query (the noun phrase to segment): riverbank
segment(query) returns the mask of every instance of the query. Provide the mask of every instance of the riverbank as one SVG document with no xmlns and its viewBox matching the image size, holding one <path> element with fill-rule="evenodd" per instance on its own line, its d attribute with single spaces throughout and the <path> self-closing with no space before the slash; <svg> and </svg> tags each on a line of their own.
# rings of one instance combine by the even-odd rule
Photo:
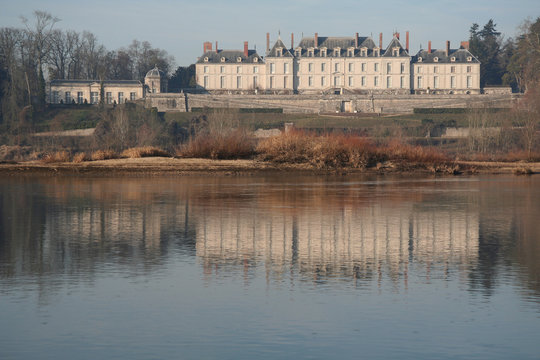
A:
<svg viewBox="0 0 540 360">
<path fill-rule="evenodd" d="M 289 173 L 299 172 L 309 174 L 340 174 L 359 173 L 376 174 L 399 173 L 410 173 L 451 175 L 468 174 L 518 174 L 523 173 L 540 174 L 540 162 L 527 163 L 523 162 L 491 162 L 457 161 L 444 165 L 432 165 L 408 163 L 400 164 L 390 161 L 380 163 L 373 167 L 363 168 L 355 168 L 349 167 L 320 169 L 308 164 L 278 164 L 270 161 L 250 160 L 218 160 L 190 158 L 147 157 L 143 158 L 116 159 L 93 161 L 87 161 L 79 163 L 66 162 L 54 163 L 45 163 L 41 161 L 35 161 L 0 163 L 0 175 L 36 174 L 45 175 L 102 175 L 100 176 L 127 174 L 148 176 L 168 174 L 172 175 L 195 174 L 245 174 L 266 172 Z"/>
</svg>

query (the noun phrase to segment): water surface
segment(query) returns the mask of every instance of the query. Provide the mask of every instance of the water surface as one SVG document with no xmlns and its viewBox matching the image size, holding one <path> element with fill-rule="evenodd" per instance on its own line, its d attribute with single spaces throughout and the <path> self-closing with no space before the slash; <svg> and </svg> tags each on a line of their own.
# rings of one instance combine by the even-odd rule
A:
<svg viewBox="0 0 540 360">
<path fill-rule="evenodd" d="M 0 359 L 116 358 L 121 359 L 276 359 L 372 358 L 377 359 L 536 359 L 540 358 L 540 178 L 504 176 L 431 178 L 351 177 L 260 176 L 256 177 L 175 177 L 148 178 L 0 177 Z"/>
</svg>

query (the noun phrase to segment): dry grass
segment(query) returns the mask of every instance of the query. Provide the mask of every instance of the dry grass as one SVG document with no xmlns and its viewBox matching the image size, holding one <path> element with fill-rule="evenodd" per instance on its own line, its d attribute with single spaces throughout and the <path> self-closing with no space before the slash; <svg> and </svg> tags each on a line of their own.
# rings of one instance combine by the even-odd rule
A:
<svg viewBox="0 0 540 360">
<path fill-rule="evenodd" d="M 98 150 L 94 152 L 93 152 L 90 159 L 94 161 L 99 160 L 115 159 L 119 157 L 118 156 L 113 150 Z"/>
<path fill-rule="evenodd" d="M 80 163 L 84 161 L 88 161 L 91 160 L 89 156 L 84 152 L 79 152 L 73 156 L 72 162 L 75 163 Z"/>
<path fill-rule="evenodd" d="M 138 147 L 132 148 L 125 150 L 121 153 L 121 158 L 131 158 L 154 157 L 170 157 L 169 153 L 157 147 L 146 146 L 144 147 Z"/>
<path fill-rule="evenodd" d="M 182 157 L 200 158 L 221 159 L 243 159 L 252 157 L 254 153 L 254 140 L 247 132 L 241 129 L 236 129 L 224 134 L 200 134 L 183 146 L 178 149 L 177 156 Z"/>
<path fill-rule="evenodd" d="M 66 151 L 56 151 L 58 152 L 51 153 L 47 153 L 42 157 L 41 161 L 45 163 L 55 163 L 68 162 L 71 160 L 70 157 L 70 153 Z"/>
<path fill-rule="evenodd" d="M 369 138 L 351 135 L 327 134 L 320 136 L 299 131 L 295 131 L 261 141 L 256 150 L 261 159 L 281 163 L 308 163 L 317 168 L 334 168 L 347 167 L 362 168 L 371 167 L 381 162 L 392 161 L 401 164 L 406 164 L 430 165 L 448 162 L 448 157 L 435 149 L 393 142 L 387 145 L 378 146 Z"/>
<path fill-rule="evenodd" d="M 530 175 L 534 174 L 533 170 L 529 167 L 521 167 L 517 168 L 513 171 L 515 175 Z"/>
</svg>

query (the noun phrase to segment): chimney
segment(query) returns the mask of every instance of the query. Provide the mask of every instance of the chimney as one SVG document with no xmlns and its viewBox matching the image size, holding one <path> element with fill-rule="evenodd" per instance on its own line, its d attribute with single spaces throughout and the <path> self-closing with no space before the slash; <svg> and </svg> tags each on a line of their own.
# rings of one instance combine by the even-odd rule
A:
<svg viewBox="0 0 540 360">
<path fill-rule="evenodd" d="M 462 41 L 460 45 L 463 48 L 467 50 L 469 50 L 469 41 Z"/>
<path fill-rule="evenodd" d="M 381 32 L 379 36 L 379 48 L 382 49 L 383 33 Z"/>
<path fill-rule="evenodd" d="M 450 41 L 447 40 L 446 43 L 446 56 L 448 56 L 450 51 Z"/>
<path fill-rule="evenodd" d="M 266 38 L 266 53 L 269 53 L 270 49 L 270 35 L 267 31 Z"/>
<path fill-rule="evenodd" d="M 294 49 L 294 33 L 291 33 L 291 49 Z"/>
<path fill-rule="evenodd" d="M 355 35 L 355 48 L 358 48 L 358 41 L 359 35 L 357 32 Z"/>
<path fill-rule="evenodd" d="M 216 40 L 215 52 L 218 53 L 218 43 Z"/>
<path fill-rule="evenodd" d="M 203 53 L 205 53 L 212 50 L 212 43 L 210 42 L 204 42 L 203 47 Z"/>
<path fill-rule="evenodd" d="M 406 51 L 409 52 L 409 31 L 407 31 L 406 34 Z"/>
<path fill-rule="evenodd" d="M 401 33 L 397 32 L 394 34 L 397 39 L 399 40 L 400 38 L 400 34 Z"/>
<path fill-rule="evenodd" d="M 431 41 L 432 40 L 428 41 L 428 54 L 431 54 L 432 49 L 431 46 Z"/>
<path fill-rule="evenodd" d="M 314 47 L 317 48 L 318 48 L 318 33 L 315 33 L 314 40 Z"/>
<path fill-rule="evenodd" d="M 244 56 L 247 58 L 249 54 L 248 49 L 248 41 L 244 41 Z"/>
</svg>

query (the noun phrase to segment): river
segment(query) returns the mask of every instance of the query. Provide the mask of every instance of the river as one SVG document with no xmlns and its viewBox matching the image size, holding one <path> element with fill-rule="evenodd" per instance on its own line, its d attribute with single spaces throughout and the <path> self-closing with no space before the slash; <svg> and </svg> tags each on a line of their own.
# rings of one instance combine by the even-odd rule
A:
<svg viewBox="0 0 540 360">
<path fill-rule="evenodd" d="M 540 176 L 413 177 L 307 176 L 282 174 L 261 176 L 109 177 L 0 177 L 0 359 L 339 359 L 540 359 Z"/>
</svg>

